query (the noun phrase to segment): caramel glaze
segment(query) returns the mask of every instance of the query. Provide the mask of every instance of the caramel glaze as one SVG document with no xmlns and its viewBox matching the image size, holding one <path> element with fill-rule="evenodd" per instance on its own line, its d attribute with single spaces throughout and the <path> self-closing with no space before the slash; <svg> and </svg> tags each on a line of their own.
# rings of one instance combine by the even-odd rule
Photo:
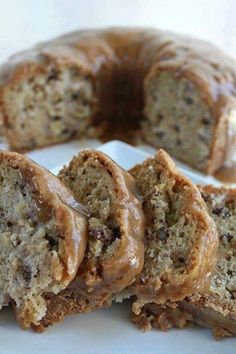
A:
<svg viewBox="0 0 236 354">
<path fill-rule="evenodd" d="M 57 228 L 59 241 L 58 244 L 58 252 L 63 270 L 60 282 L 67 286 L 76 275 L 78 268 L 84 257 L 87 244 L 87 218 L 83 215 L 85 210 L 78 211 L 78 203 L 72 200 L 71 194 L 63 184 L 53 175 L 45 169 L 39 166 L 25 156 L 12 152 L 0 151 L 0 164 L 11 168 L 17 170 L 21 178 L 23 186 L 27 186 L 35 202 L 34 208 L 30 211 L 32 219 L 37 219 L 43 223 L 48 222 L 54 215 Z M 77 208 L 76 212 L 74 209 L 75 203 Z"/>
<path fill-rule="evenodd" d="M 164 32 L 152 29 L 143 29 L 115 28 L 111 29 L 79 31 L 65 35 L 48 42 L 42 43 L 29 50 L 12 57 L 7 64 L 1 68 L 0 81 L 3 89 L 29 74 L 45 71 L 66 65 L 73 65 L 90 78 L 94 85 L 95 101 L 91 124 L 96 127 L 104 139 L 111 136 L 133 141 L 133 133 L 140 132 L 140 123 L 144 120 L 146 89 L 149 81 L 154 78 L 162 71 L 172 71 L 176 77 L 185 76 L 195 83 L 201 92 L 202 98 L 208 105 L 214 119 L 212 135 L 212 141 L 207 172 L 211 174 L 222 165 L 225 160 L 230 158 L 235 142 L 235 116 L 234 112 L 236 105 L 236 67 L 235 62 L 218 49 L 206 42 L 168 32 Z M 11 140 L 13 148 L 15 139 Z M 7 128 L 7 119 L 5 115 L 5 122 Z M 6 128 L 6 134 L 10 133 Z"/>
</svg>

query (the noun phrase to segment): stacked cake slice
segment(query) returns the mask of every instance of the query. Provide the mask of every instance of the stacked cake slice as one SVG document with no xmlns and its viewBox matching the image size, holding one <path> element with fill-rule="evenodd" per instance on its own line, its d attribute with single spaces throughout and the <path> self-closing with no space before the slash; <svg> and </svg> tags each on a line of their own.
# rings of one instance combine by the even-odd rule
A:
<svg viewBox="0 0 236 354">
<path fill-rule="evenodd" d="M 193 322 L 204 326 L 211 327 L 216 337 L 236 335 L 236 190 L 224 188 L 218 188 L 210 186 L 198 186 L 207 205 L 210 214 L 216 223 L 219 235 L 219 245 L 217 263 L 208 291 L 202 294 L 196 293 L 191 296 L 187 297 L 182 301 L 174 303 L 168 302 L 164 306 L 153 302 L 145 305 L 138 314 L 133 314 L 133 320 L 139 327 L 144 328 L 157 327 L 165 330 L 172 326 L 181 328 Z"/>
<path fill-rule="evenodd" d="M 66 289 L 57 295 L 51 294 L 47 295 L 48 312 L 36 329 L 41 332 L 48 326 L 62 319 L 66 315 L 74 313 L 88 312 L 97 308 L 110 305 L 114 294 L 121 291 L 131 284 L 142 270 L 144 261 L 144 216 L 141 203 L 137 197 L 138 193 L 133 177 L 125 171 L 103 153 L 91 150 L 84 150 L 77 156 L 73 158 L 69 165 L 60 172 L 59 178 L 70 190 L 76 201 L 83 204 L 87 211 L 88 227 L 88 243 L 85 256 L 75 278 Z"/>
<path fill-rule="evenodd" d="M 38 331 L 42 331 L 49 325 L 62 319 L 67 314 L 91 311 L 98 307 L 109 305 L 114 293 L 121 291 L 135 281 L 135 277 L 141 272 L 144 261 L 144 216 L 141 203 L 138 197 L 135 182 L 132 176 L 122 169 L 104 154 L 94 151 L 86 150 L 73 159 L 69 165 L 62 170 L 58 178 L 22 155 L 9 152 L 0 152 L 0 182 L 1 186 L 0 203 L 1 218 L 0 243 L 0 265 L 1 269 L 0 284 L 0 306 L 13 304 L 18 319 L 22 327 L 32 327 Z"/>
<path fill-rule="evenodd" d="M 164 303 L 168 300 L 180 300 L 197 291 L 203 291 L 208 285 L 211 272 L 215 265 L 218 245 L 218 238 L 214 222 L 208 214 L 206 206 L 196 186 L 179 172 L 168 154 L 164 150 L 159 150 L 154 158 L 147 159 L 144 163 L 133 168 L 129 171 L 135 178 L 137 185 L 140 189 L 143 196 L 143 207 L 146 217 L 146 235 L 145 262 L 143 270 L 132 288 L 138 299 L 135 307 L 153 299 L 159 303 Z"/>
<path fill-rule="evenodd" d="M 28 327 L 39 324 L 40 320 L 45 316 L 47 309 L 45 294 L 49 292 L 55 294 L 66 288 L 74 278 L 84 257 L 87 243 L 87 220 L 81 211 L 80 205 L 74 199 L 70 192 L 57 178 L 22 155 L 8 152 L 0 152 L 0 267 L 1 271 L 0 280 L 0 307 L 12 303 L 15 309 L 16 315 L 22 327 Z"/>
<path fill-rule="evenodd" d="M 55 177 L 47 171 L 22 155 L 9 152 L 0 152 L 0 228 L 0 307 L 11 304 L 15 310 L 17 319 L 22 327 L 31 327 L 39 332 L 70 314 L 89 312 L 98 308 L 111 305 L 113 299 L 121 299 L 128 295 L 134 297 L 132 321 L 145 330 L 154 326 L 165 330 L 172 326 L 183 327 L 192 322 L 212 328 L 217 336 L 236 335 L 236 191 L 208 186 L 196 186 L 178 171 L 170 157 L 164 150 L 158 150 L 155 156 L 126 172 L 105 154 L 92 150 L 83 150 Z"/>
</svg>

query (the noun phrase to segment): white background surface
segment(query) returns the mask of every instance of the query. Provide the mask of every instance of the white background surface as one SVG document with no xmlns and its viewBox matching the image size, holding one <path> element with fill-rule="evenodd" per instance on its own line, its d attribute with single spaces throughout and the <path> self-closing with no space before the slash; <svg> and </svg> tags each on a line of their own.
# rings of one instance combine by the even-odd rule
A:
<svg viewBox="0 0 236 354">
<path fill-rule="evenodd" d="M 209 329 L 196 327 L 182 330 L 173 329 L 165 333 L 155 330 L 144 333 L 136 328 L 130 321 L 131 301 L 120 304 L 115 304 L 110 308 L 97 310 L 91 313 L 67 317 L 64 321 L 49 328 L 45 333 L 37 334 L 29 330 L 21 331 L 10 309 L 4 309 L 0 315 L 0 354 L 236 354 L 236 338 L 230 338 L 215 342 Z M 105 152 L 124 168 L 129 168 L 145 159 L 146 155 L 143 151 L 115 140 L 102 146 L 98 149 Z M 78 153 L 79 149 L 85 146 L 86 142 L 81 145 L 66 144 L 57 147 L 65 151 L 64 155 L 57 154 L 55 150 L 51 148 L 39 150 L 30 156 L 40 162 L 45 166 L 50 166 L 53 171 L 53 160 L 56 165 L 70 159 L 73 154 Z M 199 175 L 192 173 L 191 177 L 195 183 L 202 182 Z"/>
<path fill-rule="evenodd" d="M 236 0 L 121 0 L 0 0 L 0 62 L 4 60 L 11 54 L 17 51 L 32 45 L 36 42 L 48 39 L 56 36 L 62 33 L 80 28 L 122 25 L 137 26 L 150 26 L 162 28 L 180 32 L 207 39 L 215 43 L 236 56 L 236 28 L 235 24 L 236 4 Z"/>
</svg>

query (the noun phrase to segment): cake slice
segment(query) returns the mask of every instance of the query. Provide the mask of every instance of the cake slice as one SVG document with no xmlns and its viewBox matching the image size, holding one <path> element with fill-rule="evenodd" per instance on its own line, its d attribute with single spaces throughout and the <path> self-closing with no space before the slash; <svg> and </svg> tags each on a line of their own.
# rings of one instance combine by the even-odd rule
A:
<svg viewBox="0 0 236 354">
<path fill-rule="evenodd" d="M 55 294 L 64 289 L 73 279 L 84 256 L 87 242 L 87 222 L 79 203 L 75 201 L 66 187 L 53 175 L 24 156 L 16 153 L 0 151 L 0 158 L 0 267 L 1 271 L 0 278 L 0 308 L 12 303 L 21 326 L 26 327 L 39 324 L 40 320 L 44 317 L 47 311 L 46 301 L 44 295 L 48 292 Z"/>
<path fill-rule="evenodd" d="M 107 156 L 101 152 L 93 150 L 84 150 L 69 163 L 58 175 L 61 180 L 73 193 L 75 199 L 86 207 L 89 213 L 89 239 L 85 257 L 78 271 L 77 276 L 67 289 L 56 296 L 47 295 L 48 307 L 48 312 L 41 324 L 36 330 L 41 331 L 51 324 L 62 319 L 65 315 L 73 313 L 87 312 L 99 307 L 110 305 L 113 294 L 121 291 L 133 282 L 142 269 L 144 261 L 144 247 L 143 243 L 144 233 L 144 217 L 142 207 L 133 177 L 126 172 Z"/>
<path fill-rule="evenodd" d="M 204 295 L 195 294 L 182 301 L 172 304 L 168 303 L 165 307 L 154 304 L 149 304 L 144 307 L 139 315 L 134 315 L 133 318 L 137 325 L 143 328 L 157 327 L 163 329 L 167 329 L 172 326 L 183 327 L 193 322 L 203 326 L 211 327 L 215 336 L 218 337 L 236 335 L 236 189 L 218 188 L 211 186 L 200 186 L 199 188 L 218 229 L 220 239 L 218 255 L 218 259 L 215 272 L 211 282 L 209 292 Z"/>
<path fill-rule="evenodd" d="M 172 301 L 181 300 L 197 291 L 204 291 L 209 285 L 210 276 L 215 266 L 218 244 L 218 237 L 214 223 L 208 214 L 206 206 L 198 190 L 191 181 L 182 175 L 176 168 L 169 155 L 163 150 L 158 150 L 154 158 L 149 158 L 141 164 L 136 166 L 129 171 L 134 177 L 143 197 L 143 206 L 146 217 L 146 242 L 144 267 L 136 282 L 131 287 L 131 292 L 137 295 L 137 299 L 134 304 L 134 312 L 138 314 L 145 303 L 153 302 L 164 303 L 168 300 Z"/>
</svg>

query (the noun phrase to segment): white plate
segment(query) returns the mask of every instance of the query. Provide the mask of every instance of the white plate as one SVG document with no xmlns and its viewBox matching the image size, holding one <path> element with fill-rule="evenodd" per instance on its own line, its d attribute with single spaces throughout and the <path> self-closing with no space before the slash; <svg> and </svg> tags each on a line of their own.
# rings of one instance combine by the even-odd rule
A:
<svg viewBox="0 0 236 354">
<path fill-rule="evenodd" d="M 69 353 L 78 354 L 176 354 L 236 354 L 236 338 L 231 338 L 220 341 L 214 341 L 210 330 L 196 327 L 182 330 L 173 329 L 166 333 L 156 330 L 144 333 L 137 329 L 129 320 L 131 304 L 128 300 L 121 304 L 114 304 L 111 308 L 98 310 L 93 313 L 68 317 L 61 323 L 55 325 L 42 334 L 37 334 L 31 331 L 22 331 L 18 326 L 10 309 L 5 309 L 1 312 L 0 321 L 0 354 L 65 354 Z M 61 167 L 66 162 L 83 147 L 97 147 L 99 143 L 95 141 L 80 143 L 72 143 L 40 150 L 27 154 L 37 162 L 51 169 L 56 174 Z M 135 164 L 143 161 L 149 155 L 143 151 L 118 141 L 112 141 L 98 148 L 107 154 L 124 168 L 129 168 Z M 216 183 L 214 179 L 205 177 L 178 163 L 180 169 L 184 172 L 196 183 Z M 155 150 L 148 149 L 151 154 Z"/>
</svg>

